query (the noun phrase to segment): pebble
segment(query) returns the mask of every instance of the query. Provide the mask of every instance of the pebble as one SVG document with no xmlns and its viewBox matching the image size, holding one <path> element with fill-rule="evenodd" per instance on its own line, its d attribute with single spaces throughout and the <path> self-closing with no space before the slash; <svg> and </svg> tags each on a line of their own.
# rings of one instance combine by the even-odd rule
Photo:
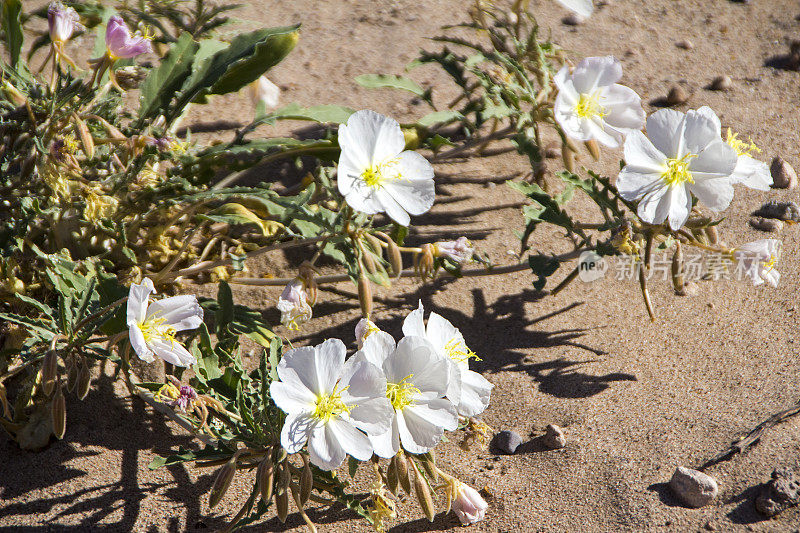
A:
<svg viewBox="0 0 800 533">
<path fill-rule="evenodd" d="M 666 102 L 671 106 L 678 105 L 686 102 L 689 98 L 687 94 L 684 89 L 679 86 L 673 86 L 670 90 L 666 98 Z"/>
<path fill-rule="evenodd" d="M 755 504 L 758 511 L 768 517 L 773 517 L 785 510 L 800 503 L 800 478 L 794 476 L 794 472 L 789 468 L 781 468 L 773 471 L 771 480 L 764 487 L 761 493 L 756 499 Z"/>
<path fill-rule="evenodd" d="M 546 158 L 555 159 L 561 157 L 561 148 L 560 144 L 554 142 L 550 142 L 545 149 L 544 154 Z"/>
<path fill-rule="evenodd" d="M 484 185 L 484 187 L 488 189 L 492 189 L 496 187 L 496 183 L 494 182 L 486 182 Z"/>
<path fill-rule="evenodd" d="M 566 447 L 566 440 L 563 431 L 560 427 L 550 423 L 546 428 L 546 432 L 542 439 L 543 444 L 550 449 L 560 449 Z"/>
<path fill-rule="evenodd" d="M 571 26 L 577 26 L 582 24 L 585 22 L 585 18 L 575 13 L 571 13 L 563 18 L 562 21 L 563 24 Z"/>
<path fill-rule="evenodd" d="M 704 527 L 705 527 L 706 530 L 711 531 L 716 531 L 717 529 L 717 527 L 715 523 L 711 521 L 707 521 Z"/>
<path fill-rule="evenodd" d="M 770 170 L 773 180 L 773 188 L 795 188 L 798 183 L 797 175 L 794 169 L 784 160 L 779 155 L 773 159 Z"/>
<path fill-rule="evenodd" d="M 760 217 L 752 217 L 749 222 L 751 226 L 755 229 L 767 232 L 779 232 L 784 228 L 784 224 L 783 220 Z"/>
<path fill-rule="evenodd" d="M 690 50 L 694 48 L 694 44 L 689 40 L 682 40 L 675 43 L 675 46 L 682 49 L 686 50 Z"/>
<path fill-rule="evenodd" d="M 765 218 L 776 219 L 784 221 L 800 221 L 800 208 L 796 203 L 791 201 L 787 202 L 778 202 L 774 200 L 770 200 L 762 205 L 760 209 L 753 213 L 753 215 Z"/>
<path fill-rule="evenodd" d="M 504 454 L 509 455 L 514 454 L 523 441 L 520 435 L 516 431 L 503 430 L 496 434 L 492 443 L 492 447 Z"/>
<path fill-rule="evenodd" d="M 669 483 L 670 487 L 677 497 L 690 507 L 697 508 L 707 505 L 718 495 L 718 485 L 715 479 L 705 473 L 695 470 L 683 467 L 678 467 L 675 471 Z"/>
<path fill-rule="evenodd" d="M 733 86 L 731 78 L 726 75 L 718 76 L 713 79 L 709 87 L 711 90 L 720 91 L 726 91 L 730 90 Z"/>
</svg>

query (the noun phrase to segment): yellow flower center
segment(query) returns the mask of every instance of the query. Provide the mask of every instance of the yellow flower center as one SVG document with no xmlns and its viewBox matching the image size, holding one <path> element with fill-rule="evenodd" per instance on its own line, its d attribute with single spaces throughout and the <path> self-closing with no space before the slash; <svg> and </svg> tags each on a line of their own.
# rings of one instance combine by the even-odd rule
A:
<svg viewBox="0 0 800 533">
<path fill-rule="evenodd" d="M 738 133 L 735 133 L 728 127 L 726 141 L 736 152 L 738 156 L 749 155 L 754 152 L 762 152 L 750 139 L 746 142 L 738 138 Z"/>
<path fill-rule="evenodd" d="M 163 398 L 173 400 L 177 400 L 180 396 L 180 390 L 176 386 L 171 383 L 167 383 L 161 387 L 158 391 L 156 395 L 157 399 L 161 399 Z"/>
<path fill-rule="evenodd" d="M 381 183 L 387 179 L 401 179 L 402 175 L 399 171 L 393 175 L 387 175 L 387 169 L 396 165 L 397 159 L 393 159 L 379 164 L 369 166 L 362 172 L 361 177 L 367 185 L 372 188 L 377 188 L 381 186 Z"/>
<path fill-rule="evenodd" d="M 447 356 L 456 362 L 463 362 L 473 358 L 477 360 L 481 360 L 476 353 L 469 349 L 461 340 L 455 337 L 444 346 L 444 350 Z"/>
<path fill-rule="evenodd" d="M 332 417 L 337 416 L 344 412 L 350 413 L 351 408 L 344 403 L 341 398 L 341 393 L 347 390 L 348 386 L 338 392 L 335 386 L 334 389 L 330 394 L 321 394 L 317 398 L 314 412 L 312 414 L 313 417 L 324 422 L 328 422 Z"/>
<path fill-rule="evenodd" d="M 413 373 L 404 378 L 398 383 L 387 383 L 387 397 L 395 410 L 402 410 L 413 402 L 413 395 L 421 393 L 421 391 L 408 381 L 413 377 Z"/>
<path fill-rule="evenodd" d="M 166 320 L 164 318 L 153 317 L 140 323 L 139 326 L 145 341 L 147 344 L 156 338 L 161 338 L 175 343 L 175 337 L 176 331 L 174 327 L 162 327 Z"/>
<path fill-rule="evenodd" d="M 607 115 L 606 109 L 599 103 L 600 95 L 599 91 L 595 91 L 592 95 L 585 94 L 581 94 L 578 102 L 575 107 L 575 114 L 582 118 L 589 119 L 597 117 L 603 117 Z"/>
<path fill-rule="evenodd" d="M 669 186 L 679 185 L 687 182 L 690 183 L 695 183 L 692 174 L 689 169 L 690 161 L 697 156 L 693 154 L 687 154 L 679 159 L 675 159 L 671 158 L 666 160 L 666 168 L 661 177 Z"/>
<path fill-rule="evenodd" d="M 762 262 L 765 271 L 768 272 L 774 269 L 776 264 L 779 259 L 778 255 L 772 254 L 771 253 L 769 260 L 767 261 Z"/>
</svg>

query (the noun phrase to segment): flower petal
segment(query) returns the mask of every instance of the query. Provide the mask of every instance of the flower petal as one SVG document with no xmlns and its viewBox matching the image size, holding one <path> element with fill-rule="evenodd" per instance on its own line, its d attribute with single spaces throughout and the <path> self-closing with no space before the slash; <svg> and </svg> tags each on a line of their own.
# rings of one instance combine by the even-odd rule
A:
<svg viewBox="0 0 800 533">
<path fill-rule="evenodd" d="M 588 57 L 579 62 L 572 73 L 572 79 L 576 92 L 583 94 L 591 94 L 600 86 L 606 86 L 614 84 L 622 78 L 622 67 L 619 61 L 612 56 L 605 56 L 603 57 Z"/>
<path fill-rule="evenodd" d="M 135 323 L 129 326 L 129 337 L 131 345 L 139 358 L 147 362 L 154 362 L 154 353 L 148 348 L 144 338 L 143 333 L 137 324 Z"/>
<path fill-rule="evenodd" d="M 424 309 L 421 300 L 418 303 L 418 308 L 410 312 L 404 320 L 402 328 L 402 331 L 405 336 L 415 336 L 426 337 L 426 331 L 424 323 Z"/>
<path fill-rule="evenodd" d="M 301 384 L 295 375 L 292 375 L 291 379 L 286 381 L 273 381 L 270 386 L 270 396 L 278 407 L 286 413 L 295 413 L 313 410 L 315 406 L 317 398 L 310 390 Z"/>
<path fill-rule="evenodd" d="M 308 440 L 310 435 L 315 428 L 317 421 L 306 412 L 288 414 L 281 431 L 281 445 L 289 453 L 296 453 L 300 451 Z"/>
<path fill-rule="evenodd" d="M 435 186 L 433 180 L 404 181 L 403 179 L 387 182 L 378 193 L 378 197 L 381 198 L 381 203 L 386 206 L 381 197 L 380 191 L 384 191 L 390 195 L 404 211 L 412 215 L 420 215 L 430 210 L 434 203 L 435 199 Z"/>
<path fill-rule="evenodd" d="M 328 339 L 315 347 L 316 351 L 315 364 L 315 371 L 320 393 L 331 393 L 340 378 L 346 354 L 346 348 L 342 340 L 335 339 Z"/>
<path fill-rule="evenodd" d="M 329 471 L 339 467 L 345 459 L 346 454 L 335 435 L 327 429 L 328 424 L 317 424 L 312 430 L 308 440 L 308 450 L 311 463 L 324 470 Z"/>
<path fill-rule="evenodd" d="M 424 180 L 434 180 L 434 170 L 431 164 L 425 157 L 418 153 L 413 151 L 404 151 L 396 157 L 395 167 L 400 173 L 400 179 L 413 181 Z"/>
<path fill-rule="evenodd" d="M 131 284 L 127 304 L 127 324 L 129 327 L 133 324 L 142 323 L 146 316 L 149 298 L 150 295 L 156 292 L 152 281 L 148 278 L 144 278 L 141 284 Z"/>
<path fill-rule="evenodd" d="M 169 339 L 156 338 L 147 343 L 148 347 L 159 357 L 165 361 L 177 366 L 186 367 L 196 364 L 196 359 L 183 345 L 176 341 Z"/>
<path fill-rule="evenodd" d="M 164 325 L 173 327 L 176 331 L 180 331 L 198 328 L 203 322 L 203 310 L 199 304 L 195 295 L 179 295 L 155 301 L 148 307 L 147 311 L 146 318 L 156 317 L 165 320 Z"/>
<path fill-rule="evenodd" d="M 683 133 L 685 126 L 685 115 L 681 112 L 669 109 L 662 109 L 648 116 L 646 122 L 647 136 L 655 148 L 665 155 L 668 158 L 679 158 L 684 154 L 680 153 L 683 149 Z"/>
<path fill-rule="evenodd" d="M 368 436 L 373 448 L 374 453 L 380 457 L 386 458 L 390 458 L 398 453 L 400 446 L 400 438 L 396 418 L 393 417 L 391 428 L 387 431 L 379 435 L 370 435 Z"/>
<path fill-rule="evenodd" d="M 481 375 L 471 370 L 461 371 L 460 375 L 462 384 L 460 401 L 457 405 L 458 414 L 467 417 L 473 417 L 482 413 L 489 406 L 491 392 L 494 385 Z"/>
<path fill-rule="evenodd" d="M 603 118 L 606 123 L 611 126 L 618 129 L 624 130 L 626 134 L 640 130 L 644 127 L 646 119 L 646 115 L 642 107 L 640 96 L 632 89 L 622 85 L 616 84 L 604 89 L 601 94 L 600 102 L 606 110 L 606 114 Z"/>
<path fill-rule="evenodd" d="M 347 422 L 338 417 L 334 417 L 326 425 L 326 432 L 329 439 L 335 439 L 344 451 L 356 459 L 363 461 L 369 460 L 373 453 L 372 445 L 366 435 Z"/>
<path fill-rule="evenodd" d="M 633 131 L 626 137 L 624 148 L 624 154 L 626 166 L 624 171 L 640 174 L 654 174 L 659 176 L 664 172 L 666 155 L 662 152 L 640 131 Z"/>
<path fill-rule="evenodd" d="M 410 219 L 409 215 L 387 190 L 387 187 L 381 187 L 376 189 L 374 194 L 382 209 L 390 218 L 402 226 L 408 226 L 410 222 Z"/>
<path fill-rule="evenodd" d="M 592 0 L 557 0 L 560 4 L 567 8 L 584 17 L 590 17 L 594 9 L 593 6 Z"/>
<path fill-rule="evenodd" d="M 769 191 L 773 181 L 768 165 L 747 155 L 740 155 L 733 173 L 730 178 L 732 183 L 736 184 L 739 183 L 750 188 L 763 191 Z"/>
<path fill-rule="evenodd" d="M 395 157 L 402 152 L 405 146 L 405 139 L 398 122 L 393 119 L 370 110 L 362 110 L 354 113 L 350 116 L 346 124 L 339 127 L 339 144 L 343 151 L 347 150 L 352 160 L 359 168 L 363 168 L 382 163 Z"/>
</svg>

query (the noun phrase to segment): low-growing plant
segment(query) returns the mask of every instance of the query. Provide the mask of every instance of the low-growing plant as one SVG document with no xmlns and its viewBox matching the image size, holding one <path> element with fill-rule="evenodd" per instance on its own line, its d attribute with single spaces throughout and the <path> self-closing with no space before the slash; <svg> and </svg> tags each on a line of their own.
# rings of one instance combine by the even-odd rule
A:
<svg viewBox="0 0 800 533">
<path fill-rule="evenodd" d="M 461 431 L 463 446 L 484 441 L 490 429 L 477 417 L 488 407 L 492 384 L 468 367 L 475 355 L 462 334 L 444 317 L 417 308 L 406 317 L 400 342 L 371 322 L 373 285 L 389 287 L 396 278 L 495 275 L 532 269 L 537 290 L 565 263 L 585 253 L 632 256 L 643 275 L 649 270 L 653 246 L 674 250 L 673 279 L 676 292 L 684 291 L 682 247 L 693 246 L 728 259 L 756 281 L 776 282 L 777 240 L 727 248 L 715 232 L 718 222 L 700 210 L 697 199 L 715 211 L 728 206 L 735 182 L 763 189 L 771 183 L 763 165 L 747 155 L 756 148 L 731 134 L 723 142 L 719 121 L 708 107 L 686 113 L 659 111 L 646 120 L 637 94 L 617 82 L 623 73 L 614 58 L 587 58 L 572 69 L 564 51 L 539 37 L 539 27 L 524 0 L 502 6 L 478 0 L 470 12 L 472 22 L 447 29 L 444 50 L 423 53 L 413 65 L 435 62 L 452 78 L 462 94 L 444 107 L 409 77 L 367 74 L 356 78 L 363 86 L 405 89 L 431 105 L 431 112 L 409 125 L 374 112 L 327 104 L 304 108 L 294 103 L 274 110 L 275 88 L 263 75 L 291 52 L 299 37 L 299 26 L 259 29 L 224 38 L 225 8 L 202 2 L 161 1 L 51 5 L 45 10 L 24 14 L 20 0 L 2 0 L 2 32 L 8 63 L 3 63 L 0 96 L 0 184 L 4 209 L 0 215 L 0 290 L 3 345 L 0 357 L 0 423 L 22 448 L 39 449 L 67 430 L 66 393 L 85 399 L 90 390 L 93 367 L 109 362 L 130 390 L 202 440 L 203 448 L 182 449 L 150 466 L 192 462 L 199 468 L 219 467 L 208 503 L 212 508 L 225 496 L 237 472 L 255 470 L 256 480 L 229 528 L 255 522 L 273 507 L 283 522 L 292 503 L 311 531 L 316 529 L 304 510 L 310 503 L 343 503 L 379 529 L 396 516 L 395 497 L 402 491 L 418 500 L 427 518 L 433 520 L 437 491 L 465 524 L 482 519 L 487 506 L 477 492 L 437 466 L 434 451 L 446 431 Z M 411 217 L 426 213 L 435 202 L 434 163 L 486 153 L 488 145 L 505 141 L 531 161 L 530 179 L 508 183 L 528 197 L 519 263 L 497 267 L 467 239 L 406 245 Z M 319 285 L 349 280 L 356 286 L 363 318 L 354 332 L 359 349 L 348 358 L 343 341 L 330 338 L 315 346 L 293 347 L 256 310 L 234 303 L 229 283 L 285 287 L 277 302 L 283 327 L 290 333 L 312 318 Z M 182 124 L 192 105 L 213 105 L 213 97 L 249 88 L 254 92 L 255 118 L 226 141 L 203 145 Z M 313 250 L 289 278 L 241 276 L 250 257 L 294 247 Z M 600 144 L 626 149 L 617 181 L 587 170 L 582 178 L 575 167 L 581 141 L 596 159 Z M 287 191 L 277 193 L 269 172 L 258 185 L 237 186 L 254 166 L 295 161 L 302 177 Z M 574 250 L 558 255 L 531 252 L 529 244 L 543 221 L 563 228 Z M 313 121 L 324 126 L 316 138 L 264 137 L 262 127 L 283 120 Z M 547 175 L 542 138 L 551 133 L 560 139 L 564 166 L 557 187 Z M 171 365 L 166 383 L 142 382 L 131 368 L 132 358 Z M 335 470 L 347 460 L 350 478 L 362 462 L 369 466 L 373 481 L 368 494 L 357 494 Z M 580 190 L 596 204 L 601 222 L 578 221 L 564 206 Z M 84 71 L 70 39 L 80 31 L 96 31 L 98 46 Z M 188 281 L 219 284 L 215 300 L 183 294 Z M 48 32 L 25 46 L 28 20 L 48 17 Z M 255 361 L 243 356 L 244 339 L 260 347 Z M 318 262 L 324 255 L 340 272 L 322 275 Z M 557 292 L 579 274 L 579 266 L 550 292 Z M 648 311 L 653 316 L 644 275 L 639 276 Z M 41 48 L 48 50 L 39 70 L 31 67 Z M 591 3 L 563 0 L 585 14 Z M 124 94 L 139 91 L 135 106 Z M 133 64 L 140 55 L 151 63 Z"/>
</svg>

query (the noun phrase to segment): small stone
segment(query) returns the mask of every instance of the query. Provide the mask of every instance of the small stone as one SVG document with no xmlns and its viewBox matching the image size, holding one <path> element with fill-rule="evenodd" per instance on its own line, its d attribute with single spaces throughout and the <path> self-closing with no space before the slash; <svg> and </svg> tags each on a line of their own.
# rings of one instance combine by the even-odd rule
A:
<svg viewBox="0 0 800 533">
<path fill-rule="evenodd" d="M 492 189 L 496 187 L 496 183 L 494 182 L 486 182 L 484 185 L 485 188 Z"/>
<path fill-rule="evenodd" d="M 704 527 L 705 527 L 706 530 L 711 531 L 716 531 L 717 529 L 717 527 L 715 523 L 711 521 L 707 521 Z"/>
<path fill-rule="evenodd" d="M 798 180 L 795 170 L 784 160 L 779 155 L 773 159 L 770 170 L 773 180 L 773 188 L 796 188 Z"/>
<path fill-rule="evenodd" d="M 698 294 L 699 290 L 699 286 L 696 282 L 690 281 L 685 281 L 683 288 L 679 291 L 675 291 L 676 295 L 681 296 L 694 296 Z"/>
<path fill-rule="evenodd" d="M 692 41 L 688 40 L 682 40 L 675 43 L 675 46 L 682 49 L 686 50 L 690 50 L 694 48 Z"/>
<path fill-rule="evenodd" d="M 684 89 L 679 86 L 673 86 L 670 90 L 666 98 L 667 104 L 671 106 L 678 105 L 686 102 L 689 98 L 687 94 Z"/>
<path fill-rule="evenodd" d="M 709 87 L 711 90 L 720 91 L 726 91 L 730 90 L 733 86 L 731 78 L 726 75 L 718 76 L 713 79 Z"/>
<path fill-rule="evenodd" d="M 675 471 L 669 483 L 671 489 L 685 504 L 691 507 L 696 508 L 702 507 L 709 504 L 718 495 L 718 485 L 715 479 L 705 473 L 695 470 L 683 467 L 678 467 Z"/>
<path fill-rule="evenodd" d="M 776 219 L 784 221 L 792 221 L 796 222 L 800 221 L 800 207 L 795 203 L 791 201 L 787 202 L 778 202 L 774 200 L 770 200 L 762 205 L 760 209 L 753 213 L 753 215 L 765 218 Z"/>
<path fill-rule="evenodd" d="M 782 230 L 784 225 L 784 222 L 778 219 L 774 219 L 761 217 L 752 217 L 749 222 L 751 226 L 755 229 L 767 232 L 778 232 Z"/>
<path fill-rule="evenodd" d="M 516 431 L 503 430 L 496 434 L 492 443 L 492 447 L 504 454 L 511 455 L 515 453 L 517 449 L 523 442 L 521 437 Z"/>
<path fill-rule="evenodd" d="M 800 503 L 800 478 L 794 476 L 794 472 L 789 468 L 782 468 L 773 471 L 771 480 L 764 487 L 761 493 L 756 499 L 755 504 L 758 511 L 768 517 L 773 517 L 787 509 Z"/>
<path fill-rule="evenodd" d="M 566 447 L 566 440 L 563 431 L 560 427 L 550 423 L 546 428 L 546 432 L 542 439 L 543 444 L 548 448 L 553 449 L 560 449 Z"/>
<path fill-rule="evenodd" d="M 562 21 L 563 24 L 571 26 L 577 26 L 582 24 L 585 22 L 585 18 L 581 16 L 576 13 L 571 13 L 563 18 Z"/>
</svg>

